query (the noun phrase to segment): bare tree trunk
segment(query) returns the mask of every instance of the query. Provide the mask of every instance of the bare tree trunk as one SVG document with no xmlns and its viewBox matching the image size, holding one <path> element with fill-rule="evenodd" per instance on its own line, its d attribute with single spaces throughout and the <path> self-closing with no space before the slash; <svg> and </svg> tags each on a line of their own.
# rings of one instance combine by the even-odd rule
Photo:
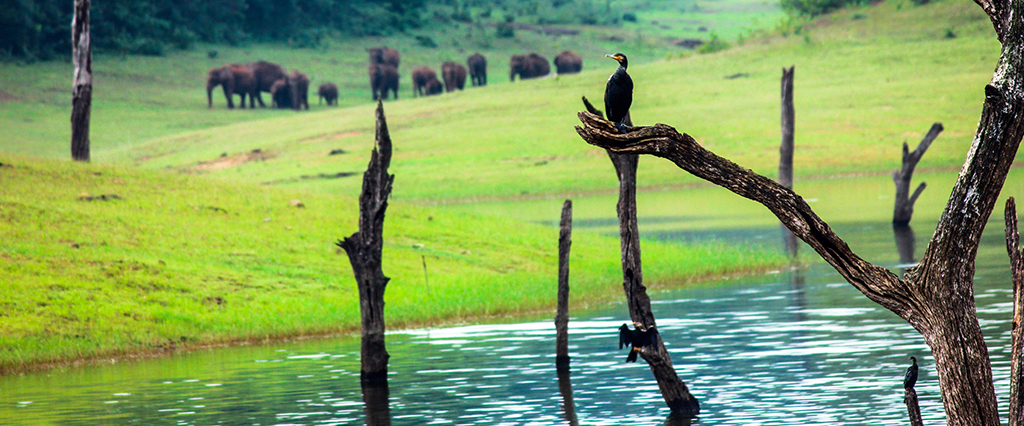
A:
<svg viewBox="0 0 1024 426">
<path fill-rule="evenodd" d="M 569 278 L 569 257 L 571 245 L 572 217 L 572 200 L 566 200 L 563 205 L 560 224 L 559 247 L 559 259 L 557 301 L 557 307 L 555 319 L 556 333 L 556 370 L 561 371 L 568 371 L 570 366 L 570 358 L 568 352 L 568 320 Z"/>
<path fill-rule="evenodd" d="M 74 0 L 74 16 L 72 24 L 72 35 L 74 74 L 71 122 L 72 131 L 71 146 L 71 152 L 73 160 L 90 162 L 90 149 L 89 132 L 91 109 L 92 79 L 92 62 L 90 32 L 90 0 Z"/>
<path fill-rule="evenodd" d="M 649 328 L 657 325 L 650 306 L 650 300 L 643 283 L 636 206 L 636 174 L 639 156 L 635 154 L 619 154 L 608 151 L 619 178 L 620 192 L 617 210 L 620 226 L 620 238 L 622 265 L 624 278 L 623 285 L 630 316 L 634 323 L 639 323 Z M 672 364 L 670 356 L 659 334 L 658 341 L 654 348 L 644 347 L 639 354 L 647 361 L 658 384 L 664 399 L 671 410 L 684 416 L 693 417 L 699 415 L 699 403 L 676 373 Z M 622 123 L 627 126 L 632 127 L 631 117 L 628 112 Z M 588 110 L 597 111 L 584 96 L 583 101 Z"/>
<path fill-rule="evenodd" d="M 910 188 L 913 173 L 916 166 L 930 145 L 943 129 L 942 123 L 934 123 L 926 135 L 914 151 L 910 152 L 907 143 L 903 142 L 902 159 L 902 165 L 901 169 L 892 173 L 892 177 L 896 187 L 893 221 L 893 225 L 908 225 L 912 217 L 914 204 L 926 187 L 926 183 L 922 182 L 911 195 Z"/>
<path fill-rule="evenodd" d="M 906 403 L 910 420 L 912 426 L 923 426 L 923 422 L 918 401 L 918 397 L 915 390 L 913 388 L 909 389 L 905 389 L 905 393 L 904 402 Z"/>
<path fill-rule="evenodd" d="M 364 175 L 363 186 L 359 201 L 360 208 L 359 231 L 337 243 L 348 255 L 359 289 L 362 325 L 361 382 L 386 382 L 389 355 L 385 347 L 384 296 L 385 288 L 389 280 L 382 271 L 383 223 L 394 176 L 387 173 L 391 157 L 391 144 L 382 104 L 379 100 L 376 112 L 376 146 L 372 153 L 368 168 Z"/>
<path fill-rule="evenodd" d="M 795 120 L 795 112 L 793 100 L 793 82 L 795 65 L 788 69 L 784 68 L 781 80 L 781 133 L 780 156 L 778 175 L 778 182 L 783 186 L 789 189 L 793 189 L 793 167 Z M 797 255 L 798 247 L 796 236 L 782 224 L 782 232 L 785 249 L 789 256 L 795 259 Z"/>
<path fill-rule="evenodd" d="M 1006 229 L 1006 241 L 1012 275 L 1013 299 L 1013 317 L 1011 329 L 1011 366 L 1010 389 L 1011 397 L 1009 405 L 1009 426 L 1024 426 L 1024 393 L 1020 392 L 1024 371 L 1024 328 L 1021 323 L 1024 315 L 1024 262 L 1024 254 L 1019 246 L 1020 238 L 1014 197 L 1009 197 L 1006 203 L 1004 214 Z"/>
</svg>

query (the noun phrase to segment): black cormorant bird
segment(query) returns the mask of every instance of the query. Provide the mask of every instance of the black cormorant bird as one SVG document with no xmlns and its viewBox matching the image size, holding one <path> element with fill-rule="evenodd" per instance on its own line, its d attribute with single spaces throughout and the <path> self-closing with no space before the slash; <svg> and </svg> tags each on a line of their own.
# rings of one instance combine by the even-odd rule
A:
<svg viewBox="0 0 1024 426">
<path fill-rule="evenodd" d="M 915 385 L 918 378 L 918 366 L 916 358 L 917 357 L 911 356 L 909 358 L 912 362 L 912 364 L 906 371 L 904 379 L 904 389 L 912 389 Z"/>
<path fill-rule="evenodd" d="M 656 345 L 658 333 L 655 327 L 645 328 L 642 324 L 634 323 L 635 329 L 630 330 L 627 324 L 623 324 L 619 329 L 619 347 L 620 351 L 624 346 L 630 346 L 632 347 L 627 357 L 626 362 L 636 362 L 640 350 L 644 347 L 652 346 Z"/>
<path fill-rule="evenodd" d="M 621 53 L 605 55 L 616 60 L 620 65 L 616 71 L 610 76 L 606 86 L 605 97 L 605 110 L 607 119 L 613 122 L 619 128 L 620 132 L 625 133 L 625 126 L 622 122 L 627 115 L 632 102 L 633 83 L 627 71 L 628 61 L 626 56 Z"/>
</svg>

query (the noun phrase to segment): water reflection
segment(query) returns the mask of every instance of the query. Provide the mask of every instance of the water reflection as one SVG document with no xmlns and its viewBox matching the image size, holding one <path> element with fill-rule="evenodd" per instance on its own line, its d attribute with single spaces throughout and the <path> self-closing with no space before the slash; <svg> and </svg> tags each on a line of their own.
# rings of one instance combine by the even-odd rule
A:
<svg viewBox="0 0 1024 426">
<path fill-rule="evenodd" d="M 511 324 L 479 324 L 448 328 L 397 331 L 387 335 L 392 364 L 387 388 L 361 388 L 358 339 L 309 340 L 269 347 L 242 347 L 197 352 L 169 358 L 0 378 L 0 424 L 334 424 L 428 424 L 587 425 L 686 424 L 670 416 L 647 366 L 624 363 L 617 345 L 617 329 L 627 318 L 624 305 L 615 304 L 574 311 L 569 327 L 572 376 L 557 374 L 551 344 L 555 331 L 549 314 Z M 652 307 L 678 373 L 702 403 L 702 417 L 695 423 L 709 425 L 904 425 L 907 419 L 901 382 L 908 355 L 917 355 L 922 367 L 917 389 L 925 423 L 941 423 L 944 419 L 934 366 L 921 336 L 898 317 L 866 299 L 824 264 L 806 268 L 652 293 Z M 990 226 L 979 252 L 976 294 L 981 325 L 990 345 L 997 393 L 1005 395 L 1008 388 L 1008 352 L 1011 290 L 1000 226 Z M 893 250 L 889 223 L 835 225 L 834 229 L 868 260 L 895 268 L 902 263 Z M 765 233 L 777 237 L 778 226 L 768 226 Z"/>
<path fill-rule="evenodd" d="M 905 272 L 906 268 L 916 265 L 917 261 L 915 255 L 915 248 L 916 244 L 914 231 L 909 224 L 893 224 L 893 231 L 899 257 L 900 268 Z"/>
</svg>

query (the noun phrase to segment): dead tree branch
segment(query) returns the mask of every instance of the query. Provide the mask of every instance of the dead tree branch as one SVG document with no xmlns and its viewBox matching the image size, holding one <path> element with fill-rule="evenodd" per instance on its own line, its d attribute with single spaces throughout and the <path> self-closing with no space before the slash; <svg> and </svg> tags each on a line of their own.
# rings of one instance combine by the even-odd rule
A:
<svg viewBox="0 0 1024 426">
<path fill-rule="evenodd" d="M 384 338 L 385 327 L 384 316 L 384 291 L 389 280 L 382 271 L 383 224 L 394 177 L 388 173 L 391 156 L 391 144 L 382 104 L 379 100 L 376 112 L 376 146 L 372 153 L 367 170 L 364 174 L 363 186 L 359 201 L 360 208 L 359 231 L 337 243 L 348 255 L 359 289 L 362 324 L 361 377 L 362 382 L 378 382 L 387 380 L 387 365 L 389 356 L 386 350 Z"/>
<path fill-rule="evenodd" d="M 558 274 L 557 307 L 555 319 L 556 333 L 556 367 L 557 371 L 569 370 L 570 364 L 570 358 L 568 352 L 568 327 L 569 271 L 569 258 L 571 246 L 572 218 L 572 200 L 566 200 L 563 205 L 560 224 L 559 245 L 559 265 Z"/>
<path fill-rule="evenodd" d="M 934 123 L 926 135 L 914 151 L 910 152 L 908 145 L 904 141 L 902 151 L 901 169 L 892 172 L 892 177 L 896 187 L 893 218 L 892 223 L 896 225 L 908 225 L 912 217 L 914 205 L 919 196 L 926 187 L 926 183 L 922 182 L 911 195 L 909 191 L 914 170 L 922 157 L 931 144 L 943 130 L 942 123 Z"/>
<path fill-rule="evenodd" d="M 1014 426 L 1024 425 L 1024 394 L 1020 390 L 1024 373 L 1024 328 L 1021 323 L 1024 318 L 1024 267 L 1024 254 L 1020 247 L 1020 237 L 1014 197 L 1010 197 L 1006 202 L 1004 213 L 1005 225 L 1005 237 L 1012 275 L 1013 301 L 1013 316 L 1011 328 L 1011 377 L 1010 386 L 1009 425 Z"/>
<path fill-rule="evenodd" d="M 91 116 L 92 74 L 92 64 L 90 26 L 90 0 L 74 0 L 74 17 L 72 23 L 72 36 L 74 72 L 71 123 L 72 130 L 71 147 L 72 160 L 90 162 L 90 145 L 89 132 Z"/>
</svg>

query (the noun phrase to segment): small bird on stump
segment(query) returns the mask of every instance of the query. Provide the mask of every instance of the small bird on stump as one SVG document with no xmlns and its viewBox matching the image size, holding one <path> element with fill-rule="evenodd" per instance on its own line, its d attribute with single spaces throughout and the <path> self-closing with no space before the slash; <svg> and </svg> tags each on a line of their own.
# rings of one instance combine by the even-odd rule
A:
<svg viewBox="0 0 1024 426">
<path fill-rule="evenodd" d="M 613 122 L 622 133 L 626 133 L 623 121 L 626 117 L 632 102 L 633 81 L 627 72 L 628 61 L 626 56 L 621 53 L 610 54 L 605 56 L 616 60 L 620 65 L 616 71 L 610 76 L 606 86 L 605 97 L 605 111 L 607 119 Z"/>
<path fill-rule="evenodd" d="M 909 390 L 914 387 L 918 378 L 918 372 L 919 368 L 918 366 L 916 357 L 910 355 L 909 359 L 913 362 L 911 366 L 907 368 L 904 379 L 904 388 Z"/>
<path fill-rule="evenodd" d="M 639 323 L 634 323 L 635 329 L 630 330 L 627 324 L 623 324 L 619 329 L 619 350 L 628 345 L 632 347 L 627 357 L 626 362 L 636 362 L 639 352 L 645 347 L 656 345 L 658 333 L 654 326 L 647 328 Z"/>
</svg>

